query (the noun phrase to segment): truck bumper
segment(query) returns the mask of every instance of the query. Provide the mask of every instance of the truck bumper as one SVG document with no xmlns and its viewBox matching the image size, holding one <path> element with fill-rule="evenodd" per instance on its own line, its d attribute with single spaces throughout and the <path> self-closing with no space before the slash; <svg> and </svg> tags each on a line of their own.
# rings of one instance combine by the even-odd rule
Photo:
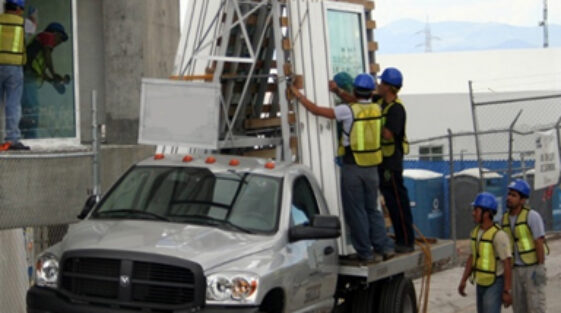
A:
<svg viewBox="0 0 561 313">
<path fill-rule="evenodd" d="M 140 311 L 131 311 L 127 310 L 103 307 L 98 307 L 82 304 L 73 303 L 58 294 L 55 290 L 33 286 L 28 290 L 26 298 L 27 308 L 27 313 L 103 313 L 123 313 L 132 312 L 137 313 Z M 258 312 L 258 307 L 229 307 L 207 306 L 197 312 L 210 313 L 234 312 L 243 313 L 251 313 Z"/>
</svg>

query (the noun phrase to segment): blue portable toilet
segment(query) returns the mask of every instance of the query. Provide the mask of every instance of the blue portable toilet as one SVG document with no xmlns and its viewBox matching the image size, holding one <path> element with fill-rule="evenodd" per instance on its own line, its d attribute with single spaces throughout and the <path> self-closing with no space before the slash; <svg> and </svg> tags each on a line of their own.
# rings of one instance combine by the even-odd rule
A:
<svg viewBox="0 0 561 313">
<path fill-rule="evenodd" d="M 459 239 L 469 238 L 470 233 L 474 226 L 472 214 L 472 208 L 471 204 L 476 196 L 479 192 L 479 168 L 470 168 L 454 173 L 454 200 L 456 228 L 456 237 Z M 485 191 L 492 193 L 497 199 L 498 205 L 498 211 L 494 219 L 497 223 L 501 221 L 504 204 L 503 198 L 505 193 L 503 176 L 487 169 L 483 169 L 484 185 Z M 451 230 L 446 229 L 446 233 L 452 234 Z M 448 211 L 445 216 L 450 216 L 452 213 Z M 450 224 L 446 223 L 447 227 Z"/>
<path fill-rule="evenodd" d="M 553 228 L 552 226 L 553 230 L 557 231 L 561 231 L 561 188 L 559 185 L 555 186 L 552 199 L 553 199 L 552 204 Z"/>
<path fill-rule="evenodd" d="M 443 184 L 443 174 L 427 170 L 417 169 L 406 169 L 403 173 L 404 183 L 407 189 L 410 200 L 413 222 L 425 237 L 429 237 L 444 238 L 444 220 L 443 207 L 444 203 Z"/>
</svg>

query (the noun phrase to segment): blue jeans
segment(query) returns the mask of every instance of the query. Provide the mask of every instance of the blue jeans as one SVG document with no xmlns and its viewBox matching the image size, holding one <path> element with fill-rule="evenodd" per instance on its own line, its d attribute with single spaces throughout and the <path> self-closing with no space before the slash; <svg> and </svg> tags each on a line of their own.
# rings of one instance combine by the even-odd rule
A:
<svg viewBox="0 0 561 313">
<path fill-rule="evenodd" d="M 376 167 L 361 167 L 351 164 L 343 164 L 341 172 L 341 184 L 343 208 L 346 222 L 350 229 L 352 244 L 357 253 L 361 258 L 368 259 L 373 258 L 372 247 L 376 253 L 382 254 L 393 250 L 393 242 L 387 237 L 384 218 L 382 212 L 377 209 L 378 195 L 378 175 Z"/>
<path fill-rule="evenodd" d="M 24 90 L 22 98 L 22 108 L 23 114 L 19 126 L 21 130 L 23 137 L 27 139 L 34 138 L 38 138 L 39 116 L 39 108 L 38 91 L 42 83 L 34 74 L 26 71 L 25 73 L 24 86 Z"/>
<path fill-rule="evenodd" d="M 21 101 L 23 90 L 23 70 L 22 66 L 8 65 L 0 65 L 0 100 L 4 100 L 5 108 L 5 140 L 14 143 L 18 142 L 21 138 L 21 134 L 18 126 L 21 118 Z"/>
<path fill-rule="evenodd" d="M 498 276 L 493 285 L 486 287 L 481 286 L 477 285 L 476 287 L 477 299 L 476 297 L 477 305 L 477 313 L 501 313 L 502 297 L 504 284 L 504 280 L 503 276 Z"/>
</svg>

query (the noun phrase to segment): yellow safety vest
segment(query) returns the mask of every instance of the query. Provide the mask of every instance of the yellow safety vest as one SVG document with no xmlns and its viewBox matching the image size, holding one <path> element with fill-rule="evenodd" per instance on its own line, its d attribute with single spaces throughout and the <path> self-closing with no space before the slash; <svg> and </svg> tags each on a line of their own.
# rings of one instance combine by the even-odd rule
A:
<svg viewBox="0 0 561 313">
<path fill-rule="evenodd" d="M 477 239 L 480 226 L 478 225 L 472 230 L 471 235 L 472 265 L 472 275 L 474 275 L 476 283 L 481 286 L 489 286 L 495 283 L 497 266 L 497 258 L 494 251 L 493 241 L 496 234 L 500 229 L 499 225 L 494 225 L 484 232 L 479 242 Z"/>
<path fill-rule="evenodd" d="M 353 103 L 349 105 L 353 115 L 353 120 L 350 133 L 346 134 L 349 138 L 349 147 L 352 152 L 356 164 L 363 167 L 374 166 L 380 164 L 383 158 L 381 148 L 381 135 L 382 123 L 381 119 L 382 115 L 380 106 L 376 103 Z M 338 155 L 342 156 L 346 153 L 342 143 L 342 137 L 339 141 Z"/>
<path fill-rule="evenodd" d="M 514 230 L 514 234 L 512 233 L 510 225 L 509 212 L 507 212 L 503 215 L 502 224 L 502 229 L 509 235 L 512 251 L 514 251 L 514 243 L 516 243 L 516 247 L 521 260 L 526 265 L 532 265 L 537 264 L 537 256 L 533 234 L 527 222 L 530 210 L 527 208 L 523 208 L 517 217 Z M 549 249 L 546 243 L 544 246 L 545 254 L 549 254 Z"/>
<path fill-rule="evenodd" d="M 388 157 L 392 156 L 395 152 L 395 144 L 394 139 L 387 140 L 382 137 L 382 152 L 384 157 Z M 383 110 L 382 114 L 383 118 L 382 121 L 383 127 L 386 123 L 386 117 L 390 108 L 396 103 L 403 105 L 400 99 L 398 97 L 395 101 L 387 105 Z M 403 136 L 402 145 L 404 155 L 409 154 L 409 145 L 405 131 L 406 126 L 404 123 L 404 132 Z M 384 100 L 379 100 L 382 101 Z"/>
<path fill-rule="evenodd" d="M 26 62 L 25 45 L 24 38 L 25 34 L 24 25 L 25 20 L 20 16 L 12 14 L 0 14 L 0 65 L 24 65 Z"/>
</svg>

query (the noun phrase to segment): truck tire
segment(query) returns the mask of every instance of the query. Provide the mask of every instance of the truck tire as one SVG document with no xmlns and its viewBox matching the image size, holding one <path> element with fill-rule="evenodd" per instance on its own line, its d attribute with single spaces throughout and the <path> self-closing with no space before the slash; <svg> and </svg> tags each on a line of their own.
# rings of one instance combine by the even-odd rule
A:
<svg viewBox="0 0 561 313">
<path fill-rule="evenodd" d="M 369 288 L 355 290 L 352 297 L 350 299 L 350 306 L 348 312 L 353 313 L 376 313 L 376 305 L 378 301 L 379 297 L 377 292 L 376 285 L 372 283 L 367 287 Z"/>
<path fill-rule="evenodd" d="M 411 280 L 402 276 L 397 276 L 388 280 L 382 285 L 379 304 L 377 312 L 380 313 L 417 313 L 417 309 L 416 296 L 414 286 Z"/>
<path fill-rule="evenodd" d="M 258 313 L 282 313 L 284 310 L 284 294 L 280 289 L 276 289 L 269 292 L 265 297 L 260 307 Z"/>
</svg>

